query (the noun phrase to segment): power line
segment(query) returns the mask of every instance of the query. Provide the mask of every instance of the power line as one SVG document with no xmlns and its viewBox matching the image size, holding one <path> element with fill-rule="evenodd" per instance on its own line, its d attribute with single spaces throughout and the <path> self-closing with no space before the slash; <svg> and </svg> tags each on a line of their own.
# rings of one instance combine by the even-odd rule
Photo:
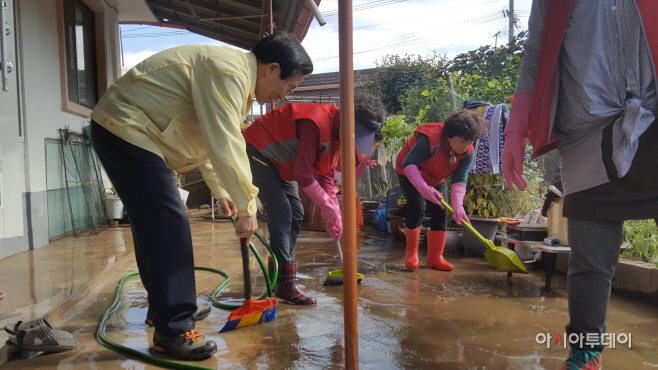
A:
<svg viewBox="0 0 658 370">
<path fill-rule="evenodd" d="M 353 54 L 357 54 L 379 50 L 383 47 L 387 47 L 388 48 L 403 45 L 411 45 L 423 42 L 428 42 L 437 38 L 433 35 L 427 35 L 428 30 L 421 31 L 383 40 L 373 44 L 367 45 L 365 49 L 353 52 Z M 443 29 L 452 28 L 455 26 L 476 26 L 485 25 L 492 22 L 499 21 L 500 17 L 499 13 L 495 13 L 466 20 L 447 25 L 438 25 Z M 334 53 L 330 53 L 321 55 L 313 59 L 315 61 L 321 61 L 338 58 L 338 55 Z M 453 29 L 453 32 L 458 30 Z"/>
<path fill-rule="evenodd" d="M 409 1 L 407 0 L 377 0 L 358 5 L 352 7 L 352 12 L 370 9 L 402 2 Z M 323 12 L 323 17 L 327 17 L 334 16 L 338 15 L 338 9 Z"/>
<path fill-rule="evenodd" d="M 487 15 L 478 17 L 446 25 L 438 25 L 443 29 L 449 27 L 470 25 L 475 26 L 481 24 L 492 22 L 500 19 L 500 15 L 497 13 Z M 390 45 L 391 42 L 412 41 L 420 39 L 416 36 L 422 36 L 422 38 L 433 37 L 432 35 L 428 36 L 427 33 L 433 30 L 425 30 L 399 36 L 393 38 L 385 39 L 373 44 L 372 43 L 367 46 L 371 47 L 377 45 Z M 329 54 L 325 54 L 324 56 L 329 55 L 333 55 L 333 53 Z"/>
<path fill-rule="evenodd" d="M 464 7 L 433 13 L 423 15 L 419 16 L 402 19 L 374 24 L 356 27 L 353 27 L 353 30 L 366 28 L 373 27 L 381 25 L 395 23 L 415 19 L 422 18 L 435 15 L 448 13 L 453 11 L 462 10 L 473 7 L 479 7 L 491 3 L 503 1 L 504 0 L 493 0 L 482 3 Z M 333 33 L 338 33 L 337 29 L 336 31 L 332 31 L 312 34 L 306 36 L 306 38 Z"/>
<path fill-rule="evenodd" d="M 429 42 L 443 38 L 435 38 L 430 40 L 422 39 L 418 41 L 412 42 L 402 42 L 395 44 L 391 45 L 387 45 L 387 47 L 405 46 L 412 45 Z M 358 54 L 371 52 L 383 49 L 381 47 L 377 47 L 375 48 L 358 51 L 353 53 L 353 55 Z M 336 56 L 329 56 L 321 58 L 314 58 L 312 61 L 317 62 L 334 59 L 338 58 L 337 54 Z M 451 34 L 446 36 L 452 36 Z"/>
<path fill-rule="evenodd" d="M 124 33 L 127 32 L 131 32 L 147 28 L 152 28 L 155 26 L 145 26 L 143 27 L 137 28 L 125 31 L 123 31 Z"/>
</svg>

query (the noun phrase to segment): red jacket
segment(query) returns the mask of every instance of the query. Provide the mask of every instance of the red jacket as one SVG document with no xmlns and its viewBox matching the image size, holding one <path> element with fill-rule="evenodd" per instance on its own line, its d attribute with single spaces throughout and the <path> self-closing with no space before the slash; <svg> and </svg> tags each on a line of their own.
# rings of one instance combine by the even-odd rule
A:
<svg viewBox="0 0 658 370">
<path fill-rule="evenodd" d="M 430 146 L 430 152 L 428 157 L 422 164 L 419 169 L 423 178 L 428 185 L 433 187 L 443 182 L 448 177 L 454 173 L 458 166 L 460 161 L 466 156 L 472 153 L 474 149 L 471 144 L 466 152 L 455 155 L 456 162 L 450 163 L 449 146 L 446 138 L 442 138 L 442 131 L 445 123 L 424 123 L 415 132 L 413 136 L 409 138 L 397 156 L 395 168 L 398 174 L 405 175 L 403 168 L 403 164 L 406 157 L 409 152 L 414 146 L 416 142 L 418 133 L 423 133 L 429 138 Z"/>
<path fill-rule="evenodd" d="M 557 97 L 557 73 L 559 69 L 559 61 L 561 46 L 570 14 L 573 8 L 573 0 L 548 0 L 544 20 L 540 44 L 535 81 L 535 86 L 531 108 L 530 117 L 529 134 L 528 138 L 534 149 L 533 159 L 548 152 L 557 147 L 557 134 L 553 132 L 554 114 Z M 654 19 L 658 12 L 658 0 L 635 0 L 638 7 L 656 71 L 658 77 L 658 22 Z"/>
<path fill-rule="evenodd" d="M 271 160 L 278 170 L 281 180 L 294 181 L 295 177 L 293 172 L 299 143 L 294 124 L 295 120 L 309 119 L 317 125 L 320 132 L 320 140 L 315 160 L 313 164 L 313 172 L 322 175 L 326 174 L 333 168 L 340 147 L 339 136 L 339 127 L 340 121 L 339 108 L 333 105 L 322 105 L 306 103 L 298 103 L 296 104 L 287 104 L 268 113 L 250 125 L 243 134 L 246 142 L 252 145 L 264 155 Z"/>
</svg>

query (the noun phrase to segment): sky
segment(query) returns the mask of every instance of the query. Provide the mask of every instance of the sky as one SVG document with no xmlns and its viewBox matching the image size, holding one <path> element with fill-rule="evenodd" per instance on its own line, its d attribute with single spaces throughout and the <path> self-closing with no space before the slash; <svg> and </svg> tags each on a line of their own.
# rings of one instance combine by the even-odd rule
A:
<svg viewBox="0 0 658 370">
<path fill-rule="evenodd" d="M 506 43 L 508 36 L 508 19 L 503 16 L 503 11 L 509 8 L 509 0 L 353 0 L 353 27 L 354 69 L 373 68 L 382 57 L 389 54 L 413 54 L 425 56 L 434 53 L 452 58 L 458 54 L 486 45 L 501 45 Z M 124 66 L 129 68 L 151 55 L 174 46 L 197 44 L 229 45 L 183 30 L 140 25 L 121 25 Z M 322 0 L 319 7 L 328 24 L 321 27 L 315 19 L 302 43 L 314 63 L 314 73 L 333 72 L 338 71 L 338 0 Z M 513 0 L 517 22 L 516 33 L 526 29 L 532 0 Z"/>
</svg>

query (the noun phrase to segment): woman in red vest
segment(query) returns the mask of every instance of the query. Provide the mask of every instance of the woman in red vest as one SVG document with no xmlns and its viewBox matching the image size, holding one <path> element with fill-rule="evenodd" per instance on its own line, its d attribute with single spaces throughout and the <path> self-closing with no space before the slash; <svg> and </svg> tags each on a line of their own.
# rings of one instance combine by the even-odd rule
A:
<svg viewBox="0 0 658 370">
<path fill-rule="evenodd" d="M 302 188 L 306 193 L 321 209 L 322 216 L 328 220 L 326 229 L 333 239 L 339 240 L 342 233 L 341 213 L 334 189 L 334 167 L 340 149 L 339 134 L 340 120 L 339 109 L 335 105 L 301 104 L 287 104 L 265 115 L 255 122 L 244 132 L 253 178 L 253 184 L 259 188 L 259 197 L 266 211 L 271 246 L 278 260 L 280 274 L 275 286 L 275 296 L 290 304 L 309 305 L 316 304 L 316 299 L 309 297 L 295 282 L 297 266 L 292 257 L 294 247 L 304 215 L 298 188 Z M 379 100 L 369 95 L 356 95 L 355 100 L 355 140 L 356 158 L 362 170 L 370 158 L 372 152 L 382 139 L 381 129 L 385 116 L 385 108 Z"/>
<path fill-rule="evenodd" d="M 426 123 L 421 125 L 407 141 L 398 155 L 396 165 L 400 186 L 407 201 L 407 212 L 405 217 L 406 247 L 405 266 L 413 271 L 419 268 L 418 245 L 424 211 L 426 203 L 431 216 L 431 224 L 427 239 L 428 251 L 426 267 L 450 272 L 454 267 L 443 258 L 447 232 L 446 212 L 438 199 L 443 199 L 446 191 L 445 180 L 452 175 L 451 196 L 451 204 L 454 211 L 453 219 L 460 225 L 462 218 L 468 220 L 463 205 L 467 175 L 473 161 L 473 143 L 486 132 L 486 123 L 482 117 L 469 110 L 462 109 L 452 112 L 444 123 Z"/>
</svg>

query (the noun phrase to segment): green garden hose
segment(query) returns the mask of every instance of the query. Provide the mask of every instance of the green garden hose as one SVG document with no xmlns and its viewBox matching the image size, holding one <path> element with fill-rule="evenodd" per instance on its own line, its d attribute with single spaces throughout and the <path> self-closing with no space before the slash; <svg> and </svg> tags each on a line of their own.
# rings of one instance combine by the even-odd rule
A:
<svg viewBox="0 0 658 370">
<path fill-rule="evenodd" d="M 198 370 L 210 370 L 207 368 L 165 360 L 149 355 L 121 345 L 113 341 L 106 337 L 105 333 L 107 322 L 112 314 L 116 311 L 119 305 L 119 300 L 124 283 L 128 278 L 139 275 L 139 271 L 128 274 L 121 279 L 115 290 L 114 300 L 101 319 L 96 335 L 99 342 L 110 349 L 134 357 L 151 364 L 165 368 L 175 369 Z M 272 297 L 272 291 L 278 276 L 278 264 L 275 256 L 269 244 L 264 240 L 260 234 L 256 232 L 256 237 L 264 244 L 268 251 L 274 262 L 274 276 L 272 281 L 270 281 L 267 268 L 252 242 L 249 247 L 256 258 L 264 274 L 267 291 L 259 299 L 263 299 L 268 297 Z M 195 267 L 195 270 L 200 270 L 214 272 L 226 278 L 211 295 L 212 304 L 216 307 L 228 310 L 236 310 L 241 305 L 232 305 L 219 302 L 216 297 L 229 283 L 231 279 L 227 273 L 221 270 L 208 267 Z"/>
</svg>

